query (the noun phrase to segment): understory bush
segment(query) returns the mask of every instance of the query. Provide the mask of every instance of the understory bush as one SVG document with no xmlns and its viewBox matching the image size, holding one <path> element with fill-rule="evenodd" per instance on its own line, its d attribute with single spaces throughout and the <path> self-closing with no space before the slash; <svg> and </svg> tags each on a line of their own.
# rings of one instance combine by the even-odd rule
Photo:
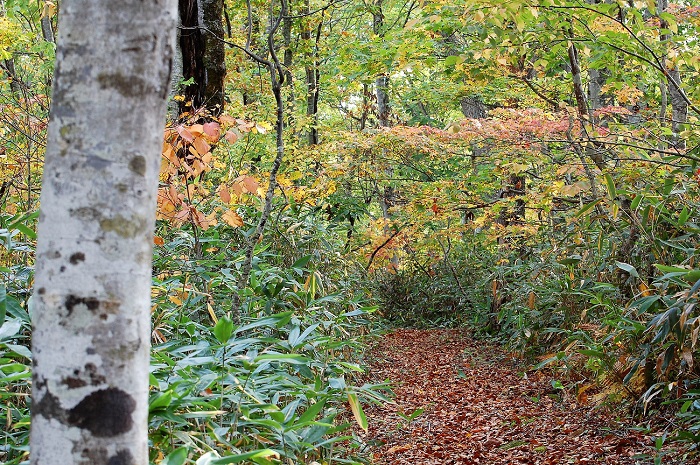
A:
<svg viewBox="0 0 700 465">
<path fill-rule="evenodd" d="M 358 375 L 363 372 L 363 339 L 376 333 L 376 308 L 358 287 L 352 264 L 344 264 L 330 249 L 307 243 L 320 238 L 307 232 L 318 228 L 311 214 L 285 239 L 294 241 L 295 249 L 281 244 L 279 236 L 256 249 L 249 287 L 236 289 L 244 251 L 231 246 L 242 241 L 241 231 L 221 224 L 202 231 L 191 225 L 171 231 L 166 223 L 160 223 L 154 255 L 150 416 L 151 463 L 164 465 L 232 463 L 365 463 L 351 425 L 368 428 L 362 404 L 388 401 L 388 386 L 362 384 Z M 2 284 L 0 288 L 0 398 L 0 413 L 7 422 L 0 446 L 0 460 L 9 465 L 26 463 L 29 451 L 29 390 L 31 375 L 29 299 L 32 270 L 33 243 L 20 238 L 34 239 L 33 228 L 36 215 L 1 216 L 0 233 L 3 239 Z M 236 325 L 229 317 L 234 293 L 241 292 L 243 305 L 242 321 Z M 324 241 L 333 241 L 333 233 L 325 233 Z M 277 221 L 299 221 L 298 215 Z"/>
<path fill-rule="evenodd" d="M 181 464 L 188 457 L 201 463 L 236 463 L 246 460 L 256 463 L 363 463 L 348 417 L 363 428 L 367 426 L 362 407 L 363 403 L 387 401 L 388 386 L 357 384 L 362 368 L 363 338 L 376 332 L 375 307 L 353 283 L 352 264 L 343 263 L 330 245 L 334 239 L 333 231 L 324 231 L 311 210 L 278 216 L 269 238 L 256 249 L 248 287 L 237 290 L 243 251 L 230 246 L 241 241 L 245 232 L 222 224 L 196 232 L 181 228 L 164 240 L 155 252 L 153 338 L 158 343 L 153 347 L 151 415 L 152 462 L 167 458 L 166 465 Z M 229 316 L 234 292 L 241 293 L 242 321 L 236 324 Z M 274 233 L 289 229 L 286 223 L 297 225 L 289 234 Z M 353 416 L 338 416 L 350 406 Z"/>
<path fill-rule="evenodd" d="M 478 270 L 470 269 L 465 266 L 465 261 L 460 260 L 456 264 L 440 261 L 427 268 L 407 265 L 397 271 L 383 269 L 373 272 L 371 283 L 373 293 L 377 298 L 382 316 L 393 325 L 407 327 L 431 327 L 440 326 L 451 327 L 463 325 L 471 321 L 481 313 L 481 309 L 486 303 L 481 290 L 474 285 L 475 280 L 479 279 Z"/>
</svg>

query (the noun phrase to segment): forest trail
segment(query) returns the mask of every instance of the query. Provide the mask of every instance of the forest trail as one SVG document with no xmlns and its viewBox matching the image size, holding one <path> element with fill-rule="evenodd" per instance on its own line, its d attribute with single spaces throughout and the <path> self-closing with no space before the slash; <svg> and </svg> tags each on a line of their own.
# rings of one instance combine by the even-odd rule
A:
<svg viewBox="0 0 700 465">
<path fill-rule="evenodd" d="M 391 379 L 396 395 L 395 404 L 368 407 L 369 432 L 363 437 L 371 446 L 372 455 L 376 464 L 486 464 L 491 465 L 524 464 L 552 465 L 565 464 L 654 464 L 654 438 L 631 429 L 632 425 L 617 422 L 604 412 L 589 405 L 581 405 L 552 387 L 553 378 L 545 373 L 529 372 L 524 377 L 523 362 L 510 356 L 494 345 L 472 339 L 465 333 L 458 330 L 398 330 L 383 337 L 373 349 L 369 377 L 374 382 Z M 668 454 L 663 457 L 663 464 L 691 463 Z M 410 415 L 418 409 L 424 409 L 423 413 L 411 420 Z"/>
</svg>

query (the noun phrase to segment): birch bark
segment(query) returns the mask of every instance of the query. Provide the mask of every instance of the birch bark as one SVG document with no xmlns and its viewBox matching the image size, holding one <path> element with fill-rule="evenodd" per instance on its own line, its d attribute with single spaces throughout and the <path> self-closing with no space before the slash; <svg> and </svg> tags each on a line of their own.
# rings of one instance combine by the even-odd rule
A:
<svg viewBox="0 0 700 465">
<path fill-rule="evenodd" d="M 106 465 L 148 464 L 147 434 L 151 264 L 153 228 L 163 126 L 173 54 L 176 10 L 175 0 L 64 0 L 61 4 L 56 67 L 39 217 L 35 291 L 32 301 L 33 331 L 33 361 L 31 465 L 75 464 Z"/>
</svg>

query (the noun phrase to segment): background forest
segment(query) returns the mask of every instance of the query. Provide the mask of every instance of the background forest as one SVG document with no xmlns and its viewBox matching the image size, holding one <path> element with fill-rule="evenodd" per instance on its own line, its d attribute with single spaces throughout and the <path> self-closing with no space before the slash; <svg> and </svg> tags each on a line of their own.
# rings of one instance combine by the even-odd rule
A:
<svg viewBox="0 0 700 465">
<path fill-rule="evenodd" d="M 388 325 L 433 327 L 460 325 L 497 340 L 544 369 L 561 370 L 561 386 L 580 401 L 628 406 L 641 423 L 654 412 L 666 412 L 668 438 L 698 444 L 700 437 L 700 347 L 698 241 L 700 210 L 700 7 L 694 1 L 456 0 L 337 0 L 180 0 L 179 62 L 164 136 L 153 266 L 150 437 L 152 463 L 362 463 L 366 458 L 353 428 L 368 428 L 363 404 L 388 401 L 388 386 L 364 383 L 362 351 L 367 338 Z M 36 223 L 51 90 L 59 0 L 1 0 L 0 9 L 0 411 L 4 422 L 0 461 L 16 465 L 27 460 L 31 372 L 30 321 Z"/>
</svg>

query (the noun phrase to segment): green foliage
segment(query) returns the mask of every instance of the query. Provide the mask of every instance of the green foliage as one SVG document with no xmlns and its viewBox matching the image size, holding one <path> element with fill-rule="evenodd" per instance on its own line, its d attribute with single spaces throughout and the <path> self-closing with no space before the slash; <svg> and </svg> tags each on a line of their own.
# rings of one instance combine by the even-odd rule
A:
<svg viewBox="0 0 700 465">
<path fill-rule="evenodd" d="M 273 43 L 284 66 L 285 156 L 263 240 L 256 244 L 250 281 L 239 288 L 244 249 L 259 219 L 276 140 L 270 129 L 276 109 L 264 70 L 234 46 L 227 49 L 227 108 L 204 129 L 199 114 L 166 131 L 154 265 L 151 400 L 152 461 L 168 465 L 221 463 L 350 462 L 362 460 L 349 424 L 367 428 L 362 403 L 385 400 L 384 386 L 361 385 L 363 337 L 375 332 L 378 314 L 391 324 L 414 326 L 471 325 L 476 331 L 538 361 L 540 368 L 565 370 L 557 388 L 575 389 L 582 400 L 589 389 L 613 386 L 647 413 L 677 407 L 681 426 L 675 438 L 696 442 L 700 432 L 698 281 L 700 189 L 697 73 L 700 69 L 698 8 L 685 1 L 660 12 L 653 3 L 544 1 L 394 2 L 304 2 L 291 5 L 287 22 L 268 43 L 267 27 L 278 6 L 252 0 L 250 39 L 243 25 L 249 22 L 246 2 L 227 1 L 228 41 L 265 55 Z M 41 38 L 41 18 L 56 26 L 52 3 L 6 0 L 0 18 L 0 270 L 0 414 L 7 419 L 0 460 L 15 465 L 26 459 L 28 416 L 30 309 L 35 212 L 48 113 L 55 45 Z M 576 53 L 583 87 L 599 83 L 600 101 L 583 112 L 575 98 L 572 53 Z M 375 79 L 388 75 L 392 128 L 378 127 Z M 489 117 L 463 120 L 464 97 L 483 103 Z M 689 105 L 688 117 L 680 129 L 670 123 L 680 99 Z M 685 99 L 673 96 L 669 73 L 677 70 Z M 242 322 L 230 315 L 233 294 L 242 297 Z M 303 136 L 313 127 L 319 131 L 321 144 L 307 145 Z M 309 114 L 309 95 L 319 90 L 318 113 Z M 315 88 L 306 79 L 317 76 Z"/>
<path fill-rule="evenodd" d="M 160 271 L 154 333 L 162 342 L 153 348 L 151 414 L 152 460 L 168 455 L 168 461 L 178 459 L 175 448 L 186 447 L 190 457 L 198 458 L 209 452 L 213 463 L 237 463 L 246 460 L 267 464 L 289 459 L 299 463 L 327 460 L 354 463 L 353 438 L 344 405 L 349 400 L 362 413 L 358 399 L 367 402 L 386 402 L 386 386 L 360 385 L 354 384 L 363 370 L 353 355 L 362 347 L 357 336 L 367 329 L 375 308 L 366 306 L 361 299 L 352 298 L 341 288 L 335 293 L 326 293 L 313 255 L 302 256 L 288 266 L 271 264 L 283 258 L 268 247 L 258 253 L 249 288 L 242 290 L 247 316 L 242 324 L 236 326 L 226 314 L 231 292 L 236 292 L 238 254 L 226 255 L 226 225 L 207 229 L 199 238 L 208 252 L 196 261 L 185 260 L 178 271 L 171 269 L 171 251 L 178 249 L 186 233 L 179 231 L 158 250 L 155 263 L 169 267 Z"/>
<path fill-rule="evenodd" d="M 25 459 L 28 445 L 29 410 L 27 400 L 29 395 L 31 375 L 31 354 L 28 347 L 31 328 L 28 304 L 33 269 L 30 264 L 34 248 L 33 241 L 36 236 L 34 232 L 36 213 L 11 215 L 0 214 L 0 413 L 6 421 L 0 448 L 0 456 L 7 465 L 20 463 Z"/>
</svg>

